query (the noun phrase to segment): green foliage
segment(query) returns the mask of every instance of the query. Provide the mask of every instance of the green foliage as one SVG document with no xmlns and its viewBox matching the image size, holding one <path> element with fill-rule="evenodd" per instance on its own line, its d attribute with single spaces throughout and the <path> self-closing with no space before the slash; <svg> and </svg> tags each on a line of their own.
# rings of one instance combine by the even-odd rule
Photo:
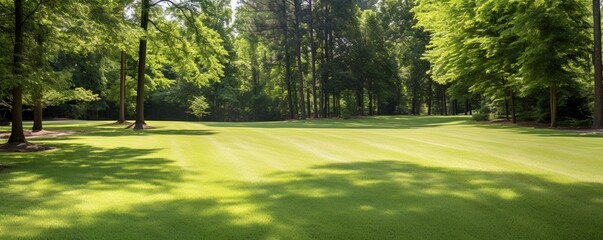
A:
<svg viewBox="0 0 603 240">
<path fill-rule="evenodd" d="M 472 115 L 472 119 L 475 121 L 489 121 L 490 119 L 490 114 L 486 113 L 477 113 Z"/>
<path fill-rule="evenodd" d="M 189 113 L 200 119 L 208 114 L 207 109 L 209 108 L 209 104 L 207 103 L 205 98 L 203 96 L 197 97 L 199 96 L 195 96 L 192 100 L 189 101 L 189 109 L 188 113 Z"/>
<path fill-rule="evenodd" d="M 508 100 L 513 92 L 522 97 L 529 97 L 538 89 L 560 86 L 581 84 L 588 71 L 588 58 L 590 46 L 590 35 L 589 12 L 586 1 L 578 0 L 565 1 L 561 0 L 544 1 L 482 0 L 477 1 L 449 0 L 440 1 L 424 0 L 414 8 L 419 24 L 433 34 L 429 47 L 424 57 L 431 62 L 433 79 L 441 83 L 451 83 L 454 88 L 463 89 L 503 103 Z"/>
</svg>

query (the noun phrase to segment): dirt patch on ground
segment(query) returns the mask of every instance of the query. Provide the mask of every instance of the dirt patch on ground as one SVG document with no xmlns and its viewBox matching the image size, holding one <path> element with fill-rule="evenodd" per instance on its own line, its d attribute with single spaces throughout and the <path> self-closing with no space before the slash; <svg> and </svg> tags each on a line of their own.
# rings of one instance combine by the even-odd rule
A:
<svg viewBox="0 0 603 240">
<path fill-rule="evenodd" d="M 78 132 L 72 131 L 49 131 L 43 130 L 35 132 L 31 131 L 24 131 L 24 134 L 26 138 L 42 138 L 40 137 L 48 138 L 52 138 L 66 136 L 75 134 Z M 4 133 L 0 133 L 0 139 L 8 139 L 10 136 L 10 132 L 6 132 Z"/>
<path fill-rule="evenodd" d="M 152 129 L 155 127 L 150 126 L 145 123 L 144 125 L 143 123 L 143 129 Z M 126 127 L 126 129 L 134 129 L 136 124 L 134 123 Z"/>
<path fill-rule="evenodd" d="M 27 143 L 9 143 L 0 145 L 0 152 L 38 152 L 47 151 L 55 149 L 55 148 L 47 146 L 39 145 L 26 142 Z"/>
</svg>

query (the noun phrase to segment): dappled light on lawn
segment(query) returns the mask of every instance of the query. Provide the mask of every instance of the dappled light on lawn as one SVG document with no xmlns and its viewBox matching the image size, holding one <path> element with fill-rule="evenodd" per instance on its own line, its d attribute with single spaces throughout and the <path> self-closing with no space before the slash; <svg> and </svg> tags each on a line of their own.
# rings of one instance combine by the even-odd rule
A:
<svg viewBox="0 0 603 240">
<path fill-rule="evenodd" d="M 33 142 L 56 147 L 56 151 L 26 154 L 2 153 L 0 176 L 0 239 L 137 239 L 141 238 L 164 239 L 309 239 L 375 239 L 398 238 L 449 239 L 592 239 L 603 234 L 600 224 L 603 220 L 603 163 L 597 157 L 603 146 L 603 138 L 582 137 L 579 133 L 516 127 L 499 127 L 469 122 L 463 117 L 407 117 L 393 116 L 342 121 L 314 120 L 294 122 L 228 123 L 151 122 L 155 129 L 137 132 L 103 122 L 66 122 L 47 124 L 50 130 L 75 131 L 73 135 L 51 138 L 38 138 Z"/>
</svg>

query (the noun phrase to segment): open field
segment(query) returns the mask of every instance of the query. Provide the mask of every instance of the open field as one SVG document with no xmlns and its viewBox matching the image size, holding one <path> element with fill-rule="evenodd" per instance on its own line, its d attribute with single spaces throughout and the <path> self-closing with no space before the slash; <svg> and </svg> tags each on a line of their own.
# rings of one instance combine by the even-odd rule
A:
<svg viewBox="0 0 603 240">
<path fill-rule="evenodd" d="M 59 148 L 51 152 L 19 154 L 0 153 L 0 164 L 6 168 L 0 171 L 0 239 L 363 239 L 603 239 L 603 137 L 553 130 L 524 128 L 474 123 L 463 117 L 420 117 L 392 116 L 360 119 L 248 123 L 148 122 L 157 129 L 136 132 L 105 122 L 70 121 L 46 123 L 47 130 L 84 131 L 79 134 L 55 138 L 31 139 L 35 142 Z"/>
</svg>

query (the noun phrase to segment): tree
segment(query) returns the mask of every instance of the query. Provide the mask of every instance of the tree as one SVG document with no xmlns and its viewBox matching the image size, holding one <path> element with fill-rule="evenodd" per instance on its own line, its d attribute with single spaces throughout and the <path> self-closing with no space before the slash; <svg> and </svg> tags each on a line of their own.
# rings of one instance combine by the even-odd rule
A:
<svg viewBox="0 0 603 240">
<path fill-rule="evenodd" d="M 600 0 L 593 0 L 593 4 L 594 36 L 594 49 L 593 56 L 594 70 L 595 72 L 594 77 L 595 92 L 594 111 L 594 115 L 593 124 L 592 128 L 598 129 L 603 128 L 603 82 L 602 77 L 603 73 L 601 41 L 601 17 Z"/>
<path fill-rule="evenodd" d="M 11 135 L 9 138 L 8 143 L 23 143 L 27 142 L 23 132 L 22 103 L 23 93 L 23 83 L 21 78 L 23 73 L 22 66 L 24 48 L 23 41 L 24 27 L 25 23 L 28 19 L 24 17 L 24 9 L 22 0 L 15 0 L 14 3 L 15 12 L 14 13 L 15 17 L 14 32 L 13 59 L 13 76 L 15 82 L 12 91 L 12 101 L 11 112 L 12 118 Z M 35 12 L 31 12 L 29 16 Z"/>
<path fill-rule="evenodd" d="M 304 83 L 302 63 L 301 56 L 301 32 L 300 34 L 301 22 L 300 11 L 301 5 L 300 0 L 294 0 L 294 4 L 295 12 L 294 11 L 295 19 L 295 25 L 294 23 L 295 31 L 296 51 L 297 67 L 297 71 L 299 83 L 298 82 L 299 93 L 300 117 L 302 119 L 306 119 L 305 105 L 304 96 Z"/>
<path fill-rule="evenodd" d="M 314 114 L 314 118 L 319 118 L 319 112 L 317 100 L 317 89 L 316 66 L 316 50 L 314 40 L 314 18 L 313 14 L 314 14 L 313 8 L 314 6 L 312 0 L 308 0 L 309 6 L 309 27 L 308 31 L 309 31 L 310 38 L 311 64 L 312 87 L 313 96 Z"/>
<path fill-rule="evenodd" d="M 208 114 L 207 110 L 209 107 L 208 103 L 207 103 L 205 98 L 202 96 L 198 97 L 196 96 L 188 103 L 190 104 L 189 109 L 189 113 L 200 119 Z"/>
<path fill-rule="evenodd" d="M 172 71 L 179 74 L 181 80 L 193 83 L 198 86 L 202 86 L 213 80 L 218 80 L 224 73 L 223 69 L 225 58 L 228 54 L 222 45 L 222 40 L 219 34 L 213 29 L 205 25 L 203 21 L 207 16 L 203 13 L 206 2 L 188 1 L 165 1 L 159 0 L 152 3 L 148 0 L 142 0 L 140 25 L 145 34 L 140 40 L 138 66 L 137 87 L 136 121 L 132 127 L 135 131 L 145 129 L 146 124 L 144 120 L 145 82 L 146 77 L 155 81 L 164 82 L 164 86 L 173 84 L 175 82 L 165 77 L 164 66 L 169 65 Z M 149 41 L 153 43 L 150 49 L 150 54 L 147 53 L 147 45 Z M 154 28 L 149 28 L 150 23 Z M 151 13 L 154 14 L 151 20 Z"/>
<path fill-rule="evenodd" d="M 145 36 L 140 39 L 139 47 L 138 60 L 137 89 L 136 106 L 136 119 L 133 128 L 135 130 L 141 130 L 145 128 L 146 124 L 144 120 L 144 112 L 145 90 L 146 65 L 147 49 L 147 37 Z M 150 4 L 149 0 L 142 0 L 141 3 L 142 4 L 141 11 L 140 25 L 144 32 L 148 31 L 149 16 Z"/>
</svg>

